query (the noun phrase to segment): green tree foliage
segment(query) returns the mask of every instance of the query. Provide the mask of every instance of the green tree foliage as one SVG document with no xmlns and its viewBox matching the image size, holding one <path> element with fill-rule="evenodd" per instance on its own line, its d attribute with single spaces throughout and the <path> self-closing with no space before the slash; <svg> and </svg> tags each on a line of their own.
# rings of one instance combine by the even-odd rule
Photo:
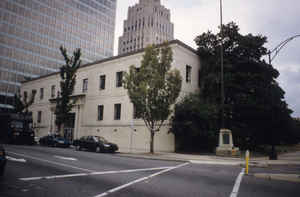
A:
<svg viewBox="0 0 300 197">
<path fill-rule="evenodd" d="M 216 105 L 208 103 L 200 99 L 199 93 L 194 93 L 187 96 L 181 101 L 175 105 L 175 112 L 172 118 L 172 127 L 170 131 L 175 134 L 176 146 L 176 151 L 204 151 L 213 152 L 217 144 L 218 126 L 218 109 Z"/>
<path fill-rule="evenodd" d="M 294 119 L 293 124 L 293 133 L 294 133 L 296 137 L 296 141 L 299 142 L 300 140 L 300 119 L 298 118 L 299 119 Z"/>
<path fill-rule="evenodd" d="M 179 71 L 175 69 L 170 70 L 173 57 L 171 49 L 166 42 L 161 48 L 157 48 L 154 46 L 148 46 L 145 50 L 140 68 L 136 68 L 133 64 L 130 68 L 129 73 L 125 73 L 124 82 L 124 86 L 128 91 L 129 98 L 135 107 L 136 117 L 144 120 L 146 126 L 149 130 L 151 139 L 150 144 L 150 152 L 154 153 L 154 140 L 155 132 L 159 131 L 164 122 L 167 120 L 171 112 L 171 105 L 173 105 L 179 95 L 181 88 L 181 77 Z"/>
<path fill-rule="evenodd" d="M 235 143 L 241 147 L 246 146 L 252 146 L 252 148 L 260 144 L 269 144 L 274 145 L 280 143 L 282 138 L 290 128 L 291 112 L 284 100 L 284 92 L 278 84 L 276 80 L 280 73 L 271 65 L 265 62 L 262 58 L 267 54 L 267 49 L 263 46 L 267 41 L 266 37 L 259 35 L 255 36 L 251 34 L 240 35 L 238 26 L 232 22 L 223 26 L 223 40 L 220 33 L 214 34 L 210 32 L 204 33 L 195 39 L 198 48 L 198 52 L 204 63 L 201 72 L 201 99 L 217 105 L 220 103 L 220 46 L 222 41 L 224 48 L 224 73 L 225 95 L 225 107 L 224 111 L 226 127 L 232 129 L 235 139 Z"/>
<path fill-rule="evenodd" d="M 81 63 L 80 56 L 81 58 L 81 50 L 77 49 L 73 52 L 73 56 L 69 57 L 65 48 L 61 46 L 60 49 L 61 53 L 63 56 L 65 61 L 65 65 L 63 65 L 60 69 L 60 75 L 61 79 L 60 84 L 60 91 L 57 96 L 56 101 L 56 107 L 55 112 L 56 118 L 55 122 L 61 134 L 61 127 L 68 121 L 69 113 L 71 110 L 74 103 L 74 99 L 72 103 L 71 100 L 71 95 L 73 94 L 74 88 L 76 81 L 76 73 L 78 68 L 80 67 Z"/>
<path fill-rule="evenodd" d="M 36 91 L 33 91 L 31 94 L 30 98 L 28 101 L 27 98 L 23 97 L 23 99 L 20 95 L 16 94 L 14 96 L 14 113 L 20 113 L 26 115 L 30 112 L 29 111 L 28 108 L 34 103 L 35 95 L 36 95 Z"/>
<path fill-rule="evenodd" d="M 243 35 L 239 33 L 239 27 L 232 22 L 223 26 L 223 40 L 220 33 L 214 34 L 209 31 L 198 36 L 195 41 L 198 46 L 198 52 L 202 62 L 202 66 L 200 74 L 200 94 L 188 96 L 184 101 L 176 105 L 173 125 L 171 131 L 178 137 L 182 145 L 195 144 L 194 150 L 198 148 L 203 149 L 203 142 L 208 149 L 212 146 L 210 137 L 214 137 L 217 142 L 217 135 L 220 125 L 220 105 L 221 101 L 220 96 L 220 89 L 221 85 L 220 78 L 220 52 L 221 42 L 223 42 L 224 50 L 224 77 L 225 99 L 224 113 L 225 119 L 225 127 L 232 130 L 234 138 L 234 143 L 241 148 L 254 150 L 260 145 L 268 144 L 274 146 L 280 143 L 295 143 L 295 130 L 296 126 L 291 117 L 291 111 L 284 99 L 284 92 L 278 84 L 276 80 L 280 73 L 271 65 L 265 62 L 263 58 L 267 53 L 267 49 L 263 46 L 267 41 L 266 37 L 259 35 L 255 36 L 251 34 Z"/>
</svg>

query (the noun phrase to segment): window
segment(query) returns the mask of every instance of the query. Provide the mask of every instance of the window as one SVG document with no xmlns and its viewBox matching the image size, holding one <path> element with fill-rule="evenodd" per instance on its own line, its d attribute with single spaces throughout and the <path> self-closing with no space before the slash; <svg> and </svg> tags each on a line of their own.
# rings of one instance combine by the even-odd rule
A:
<svg viewBox="0 0 300 197">
<path fill-rule="evenodd" d="M 98 108 L 98 120 L 100 120 L 98 121 L 103 120 L 104 110 L 104 106 L 103 105 L 99 105 Z"/>
<path fill-rule="evenodd" d="M 55 96 L 55 87 L 56 89 L 55 85 L 52 85 L 51 88 L 51 98 L 54 98 Z"/>
<path fill-rule="evenodd" d="M 88 88 L 88 79 L 83 79 L 83 83 L 82 92 L 87 92 Z"/>
<path fill-rule="evenodd" d="M 186 66 L 186 83 L 191 83 L 191 70 L 192 70 L 191 66 L 187 65 Z"/>
<path fill-rule="evenodd" d="M 24 91 L 24 101 L 27 102 L 27 100 L 28 96 L 27 91 Z"/>
<path fill-rule="evenodd" d="M 114 120 L 120 120 L 121 116 L 121 104 L 115 104 L 114 107 Z"/>
<path fill-rule="evenodd" d="M 116 87 L 122 87 L 122 83 L 123 73 L 121 70 L 121 72 L 117 72 L 116 75 Z"/>
<path fill-rule="evenodd" d="M 100 82 L 99 86 L 100 90 L 104 90 L 105 88 L 105 84 L 106 76 L 105 75 L 101 75 L 100 78 Z"/>
<path fill-rule="evenodd" d="M 40 88 L 40 99 L 41 101 L 44 97 L 44 88 Z"/>
<path fill-rule="evenodd" d="M 34 99 L 37 92 L 34 88 L 32 91 L 32 96 Z"/>
<path fill-rule="evenodd" d="M 42 111 L 38 111 L 38 115 L 37 120 L 38 123 L 41 123 L 42 117 Z"/>
<path fill-rule="evenodd" d="M 136 74 L 137 73 L 141 72 L 140 71 L 140 67 L 135 67 Z"/>
</svg>

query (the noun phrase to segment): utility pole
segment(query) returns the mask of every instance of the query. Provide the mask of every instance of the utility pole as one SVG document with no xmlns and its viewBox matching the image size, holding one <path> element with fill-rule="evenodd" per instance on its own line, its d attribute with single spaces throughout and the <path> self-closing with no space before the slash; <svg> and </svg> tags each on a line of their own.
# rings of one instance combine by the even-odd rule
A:
<svg viewBox="0 0 300 197">
<path fill-rule="evenodd" d="M 225 128 L 224 113 L 224 101 L 225 97 L 224 88 L 224 67 L 223 48 L 223 21 L 222 4 L 222 0 L 220 0 L 220 26 L 221 44 L 220 49 L 221 71 L 221 129 L 223 129 Z"/>
<path fill-rule="evenodd" d="M 220 0 L 220 54 L 221 72 L 220 77 L 221 89 L 220 94 L 221 92 L 221 125 L 219 133 L 219 143 L 217 148 L 216 149 L 216 155 L 223 156 L 232 156 L 236 154 L 239 154 L 239 149 L 236 147 L 234 147 L 232 134 L 231 130 L 225 128 L 225 114 L 224 105 L 225 101 L 224 80 L 224 57 L 223 36 L 224 38 L 223 31 L 223 9 L 222 0 Z"/>
</svg>

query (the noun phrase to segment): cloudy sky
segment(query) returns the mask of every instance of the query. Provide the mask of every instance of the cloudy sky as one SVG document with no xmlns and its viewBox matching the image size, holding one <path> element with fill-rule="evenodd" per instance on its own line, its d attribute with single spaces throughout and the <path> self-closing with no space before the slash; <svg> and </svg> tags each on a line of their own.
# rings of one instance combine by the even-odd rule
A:
<svg viewBox="0 0 300 197">
<path fill-rule="evenodd" d="M 260 34 L 268 37 L 267 48 L 271 49 L 275 48 L 278 44 L 290 37 L 296 35 L 300 35 L 300 0 L 223 0 L 223 23 L 227 23 L 233 21 L 239 25 L 241 33 L 244 34 L 251 33 L 256 35 Z M 171 10 L 171 20 L 174 24 L 175 28 L 174 37 L 180 40 L 194 48 L 197 48 L 193 40 L 198 35 L 209 30 L 216 32 L 220 22 L 219 9 L 219 0 L 161 0 L 162 4 L 167 8 Z M 300 36 L 287 44 L 280 52 L 273 62 L 274 67 L 278 69 L 280 73 L 278 81 L 286 93 L 285 97 L 290 108 L 294 111 L 293 116 L 300 117 Z M 115 49 L 115 54 L 117 53 L 118 37 L 122 34 L 123 22 L 127 16 L 128 7 L 138 3 L 139 0 L 118 0 L 116 24 Z"/>
</svg>

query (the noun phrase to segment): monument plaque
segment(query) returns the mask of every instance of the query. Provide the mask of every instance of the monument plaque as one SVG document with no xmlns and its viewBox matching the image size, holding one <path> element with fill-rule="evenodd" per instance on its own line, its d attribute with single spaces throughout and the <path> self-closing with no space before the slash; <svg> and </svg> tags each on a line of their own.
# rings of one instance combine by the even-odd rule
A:
<svg viewBox="0 0 300 197">
<path fill-rule="evenodd" d="M 230 135 L 227 133 L 223 133 L 223 144 L 230 144 Z"/>
<path fill-rule="evenodd" d="M 233 144 L 232 134 L 231 130 L 227 129 L 220 129 L 219 138 L 219 145 L 216 149 L 216 155 L 221 156 L 239 156 L 240 154 L 239 150 L 236 146 L 235 148 Z"/>
</svg>

